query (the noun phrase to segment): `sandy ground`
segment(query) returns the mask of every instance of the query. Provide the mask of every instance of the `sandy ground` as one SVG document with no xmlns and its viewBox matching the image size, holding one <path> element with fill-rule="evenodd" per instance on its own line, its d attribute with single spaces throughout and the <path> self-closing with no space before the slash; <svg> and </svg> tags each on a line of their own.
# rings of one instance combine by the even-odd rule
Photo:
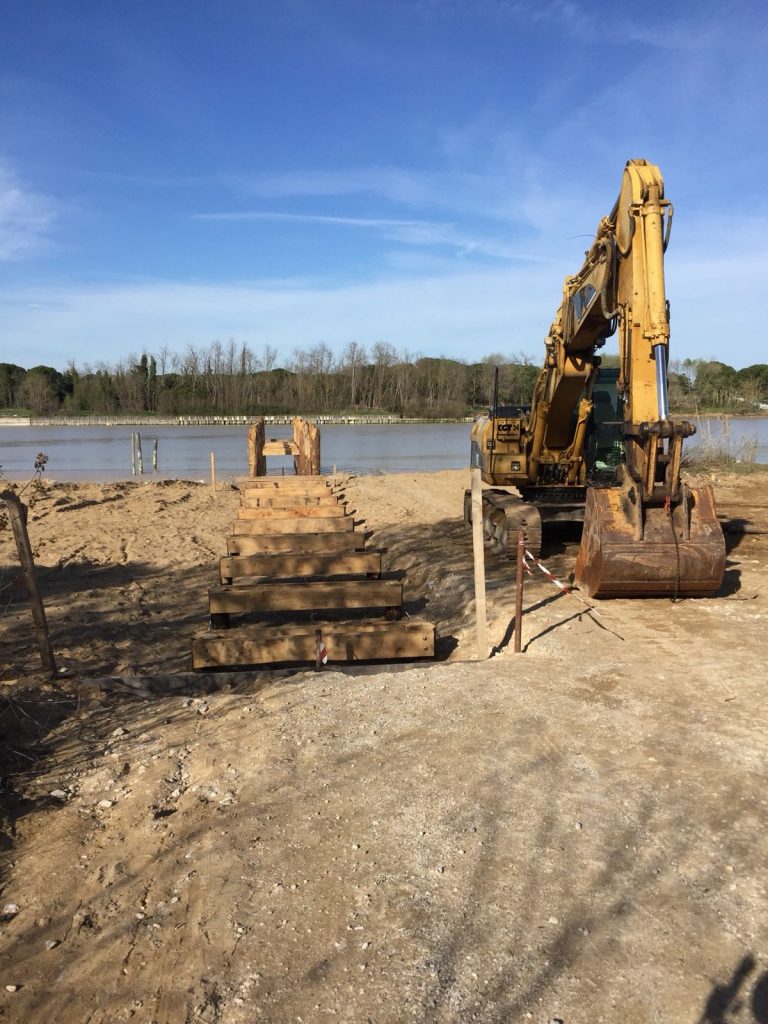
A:
<svg viewBox="0 0 768 1024">
<path fill-rule="evenodd" d="M 473 663 L 471 544 L 460 517 L 466 472 L 358 478 L 347 482 L 347 495 L 394 569 L 408 570 L 407 609 L 438 624 L 440 661 L 396 671 L 224 675 L 218 692 L 201 693 L 187 675 L 191 634 L 206 618 L 206 594 L 238 496 L 189 483 L 50 485 L 31 513 L 30 526 L 57 656 L 69 673 L 58 688 L 40 688 L 27 611 L 16 590 L 13 552 L 7 533 L 0 534 L 0 739 L 4 748 L 5 853 L 1 853 L 0 964 L 0 1019 L 25 1022 L 315 1022 L 691 1022 L 768 1022 L 765 662 L 768 651 L 768 536 L 739 529 L 768 530 L 768 473 L 715 478 L 720 513 L 730 523 L 728 572 L 721 595 L 711 600 L 606 601 L 596 618 L 541 578 L 527 585 L 523 656 L 507 647 L 514 603 L 512 566 L 492 555 L 487 562 L 492 640 L 502 649 L 489 662 Z M 102 692 L 78 681 L 107 674 L 158 679 L 152 693 Z M 544 547 L 547 564 L 566 575 L 575 560 L 575 537 L 561 534 Z"/>
</svg>

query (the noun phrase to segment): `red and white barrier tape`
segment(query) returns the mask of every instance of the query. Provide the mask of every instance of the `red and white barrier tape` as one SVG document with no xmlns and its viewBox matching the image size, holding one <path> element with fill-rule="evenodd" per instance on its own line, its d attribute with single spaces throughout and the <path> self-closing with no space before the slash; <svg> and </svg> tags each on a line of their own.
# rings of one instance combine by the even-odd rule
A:
<svg viewBox="0 0 768 1024">
<path fill-rule="evenodd" d="M 577 594 L 576 594 L 572 588 L 561 581 L 538 559 L 533 556 L 527 549 L 523 561 L 523 565 L 527 572 L 531 575 L 531 570 L 528 564 L 528 560 L 538 567 L 545 576 L 564 593 L 573 597 L 581 603 L 594 614 L 599 615 L 596 609 Z"/>
</svg>

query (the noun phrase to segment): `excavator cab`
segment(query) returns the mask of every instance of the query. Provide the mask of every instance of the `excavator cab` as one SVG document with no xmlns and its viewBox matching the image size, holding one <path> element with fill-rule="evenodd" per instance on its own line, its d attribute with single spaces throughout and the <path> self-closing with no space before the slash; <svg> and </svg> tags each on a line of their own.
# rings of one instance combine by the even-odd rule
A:
<svg viewBox="0 0 768 1024">
<path fill-rule="evenodd" d="M 618 392 L 618 382 L 619 370 L 600 366 L 597 381 L 591 395 L 593 405 L 585 449 L 586 481 L 588 486 L 615 486 L 619 480 L 619 468 L 625 461 L 623 437 L 623 402 Z"/>
</svg>

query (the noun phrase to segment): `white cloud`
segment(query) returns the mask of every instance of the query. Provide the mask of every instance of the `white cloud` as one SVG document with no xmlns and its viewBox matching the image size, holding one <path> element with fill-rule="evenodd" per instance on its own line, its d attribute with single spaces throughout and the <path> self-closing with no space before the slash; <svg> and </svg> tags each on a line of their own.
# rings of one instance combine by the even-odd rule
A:
<svg viewBox="0 0 768 1024">
<path fill-rule="evenodd" d="M 25 258 L 40 250 L 48 241 L 50 230 L 56 218 L 56 210 L 53 201 L 26 188 L 6 165 L 0 163 L 0 261 L 11 261 Z"/>
<path fill-rule="evenodd" d="M 244 340 L 256 346 L 274 345 L 285 360 L 293 348 L 323 341 L 338 352 L 350 339 L 368 345 L 379 338 L 411 351 L 473 360 L 493 351 L 531 353 L 536 362 L 543 355 L 543 339 L 560 300 L 563 276 L 578 269 L 568 253 L 551 263 L 522 263 L 473 271 L 453 269 L 436 261 L 431 272 L 403 276 L 394 272 L 389 278 L 349 286 L 325 287 L 308 281 L 240 282 L 224 285 L 158 281 L 125 283 L 99 287 L 40 286 L 15 292 L 0 304 L 0 336 L 24 340 L 24 362 L 63 366 L 71 358 L 82 361 L 115 360 L 141 348 L 182 350 L 189 344 L 206 345 L 216 338 Z M 667 257 L 667 289 L 672 305 L 672 358 L 710 357 L 740 366 L 765 360 L 764 346 L 753 325 L 760 322 L 760 301 L 768 269 L 764 219 L 732 222 L 725 219 L 710 223 L 706 239 L 698 232 L 674 238 Z"/>
<path fill-rule="evenodd" d="M 453 224 L 414 219 L 405 219 L 378 217 L 359 217 L 336 215 L 299 214 L 274 211 L 234 211 L 196 214 L 194 219 L 218 222 L 278 221 L 334 227 L 346 227 L 375 230 L 388 239 L 416 246 L 448 246 L 456 249 L 456 255 L 462 257 L 475 254 L 506 260 L 516 260 L 534 262 L 540 261 L 541 257 L 518 249 L 491 238 L 457 229 Z"/>
<path fill-rule="evenodd" d="M 379 338 L 424 354 L 450 354 L 460 358 L 473 358 L 488 351 L 538 351 L 559 292 L 558 273 L 550 269 L 544 280 L 527 264 L 518 271 L 449 274 L 406 280 L 387 280 L 347 287 L 323 288 L 307 285 L 278 289 L 261 284 L 204 285 L 164 282 L 92 288 L 45 287 L 17 293 L 0 307 L 0 330 L 5 338 L 24 337 L 26 361 L 64 365 L 71 357 L 81 361 L 114 360 L 140 348 L 183 350 L 187 344 L 206 345 L 216 338 L 246 340 L 256 346 L 275 345 L 285 359 L 295 346 L 305 346 L 323 340 L 336 351 L 352 339 L 368 345 Z"/>
</svg>

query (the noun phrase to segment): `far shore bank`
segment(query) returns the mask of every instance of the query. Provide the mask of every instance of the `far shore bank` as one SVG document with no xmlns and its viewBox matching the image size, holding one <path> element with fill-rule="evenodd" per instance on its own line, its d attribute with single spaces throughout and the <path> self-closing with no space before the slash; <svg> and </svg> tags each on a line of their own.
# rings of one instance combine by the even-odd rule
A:
<svg viewBox="0 0 768 1024">
<path fill-rule="evenodd" d="M 141 426 L 145 427 L 170 426 L 186 427 L 191 426 L 248 426 L 263 417 L 259 415 L 186 415 L 173 416 L 121 415 L 47 416 L 0 416 L 0 427 L 106 427 Z M 406 417 L 393 414 L 297 414 L 264 415 L 263 419 L 268 426 L 290 425 L 293 418 L 297 416 L 320 425 L 389 425 L 448 424 L 471 423 L 477 414 L 458 417 Z M 747 412 L 675 411 L 671 418 L 716 419 L 752 419 L 759 420 L 768 418 L 768 409 Z"/>
<path fill-rule="evenodd" d="M 0 416 L 0 426 L 41 427 L 150 426 L 242 426 L 252 424 L 263 417 L 259 415 L 188 415 L 172 416 L 122 415 L 50 416 Z M 473 421 L 473 416 L 457 417 L 406 417 L 393 414 L 351 415 L 333 414 L 327 415 L 295 413 L 296 414 L 263 415 L 266 425 L 290 425 L 294 418 L 299 417 L 319 425 L 399 425 L 469 423 Z"/>
</svg>

